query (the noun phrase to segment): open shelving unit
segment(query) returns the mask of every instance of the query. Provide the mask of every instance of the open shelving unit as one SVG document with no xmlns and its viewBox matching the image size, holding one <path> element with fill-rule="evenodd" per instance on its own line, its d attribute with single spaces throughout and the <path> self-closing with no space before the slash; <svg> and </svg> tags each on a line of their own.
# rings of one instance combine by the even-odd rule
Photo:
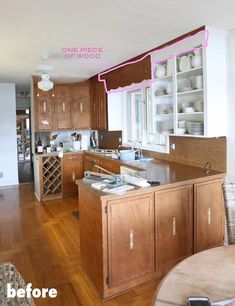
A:
<svg viewBox="0 0 235 306">
<path fill-rule="evenodd" d="M 184 53 L 177 57 L 172 58 L 168 64 L 167 60 L 161 62 L 160 65 L 164 65 L 166 69 L 166 75 L 158 78 L 156 77 L 151 87 L 152 93 L 152 99 L 149 113 L 151 113 L 151 121 L 149 130 L 151 135 L 155 135 L 155 138 L 163 143 L 163 139 L 171 135 L 190 136 L 204 136 L 204 105 L 205 101 L 204 84 L 201 88 L 197 88 L 196 77 L 201 76 L 204 81 L 204 69 L 203 64 L 198 67 L 194 67 L 187 70 L 181 71 L 179 67 L 179 62 L 183 56 L 188 57 L 191 53 L 193 56 L 193 51 Z M 185 129 L 185 133 L 179 130 L 182 126 L 183 125 Z M 170 70 L 170 74 L 167 74 L 167 68 L 171 65 Z M 203 61 L 203 51 L 201 55 Z"/>
</svg>

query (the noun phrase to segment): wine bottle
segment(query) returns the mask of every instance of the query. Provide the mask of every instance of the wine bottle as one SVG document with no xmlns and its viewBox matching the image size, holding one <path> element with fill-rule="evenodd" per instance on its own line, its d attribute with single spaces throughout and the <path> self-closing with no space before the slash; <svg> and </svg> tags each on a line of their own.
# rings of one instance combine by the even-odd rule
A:
<svg viewBox="0 0 235 306">
<path fill-rule="evenodd" d="M 42 142 L 39 136 L 39 139 L 37 143 L 37 152 L 38 154 L 42 154 L 43 152 L 43 147 Z"/>
</svg>

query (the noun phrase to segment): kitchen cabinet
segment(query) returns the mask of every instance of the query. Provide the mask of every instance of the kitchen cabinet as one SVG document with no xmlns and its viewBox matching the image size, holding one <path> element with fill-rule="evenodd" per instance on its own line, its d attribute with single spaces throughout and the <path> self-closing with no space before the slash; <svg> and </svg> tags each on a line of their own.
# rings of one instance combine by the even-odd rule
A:
<svg viewBox="0 0 235 306">
<path fill-rule="evenodd" d="M 45 92 L 41 90 L 38 89 L 35 93 L 34 98 L 34 110 L 35 126 L 35 130 L 38 131 L 51 131 L 53 128 L 53 117 L 54 107 L 53 94 L 52 90 Z"/>
<path fill-rule="evenodd" d="M 99 82 L 97 76 L 90 78 L 91 84 L 91 123 L 92 129 L 97 130 L 107 130 L 107 124 L 108 126 L 107 117 L 107 97 L 104 86 L 103 82 Z"/>
<path fill-rule="evenodd" d="M 193 231 L 192 222 L 193 215 L 192 198 L 192 185 L 188 185 L 182 187 L 174 188 L 161 191 L 155 192 L 155 220 L 156 228 L 155 226 L 156 262 L 157 269 L 162 266 L 181 260 L 185 257 L 191 255 L 193 251 L 192 246 Z"/>
<path fill-rule="evenodd" d="M 86 154 L 85 155 L 84 161 L 85 167 L 84 165 L 85 170 L 103 173 L 105 174 L 109 174 L 104 171 L 95 167 L 90 164 L 91 162 L 95 162 L 98 165 L 113 173 L 118 174 L 120 174 L 120 162 L 115 160 L 109 160 L 105 158 L 102 158 L 102 156 L 96 156 L 94 157 L 90 155 Z"/>
<path fill-rule="evenodd" d="M 79 83 L 73 84 L 72 89 L 72 109 L 71 118 L 72 128 L 75 129 L 89 129 L 91 125 L 90 122 L 90 82 L 88 81 L 87 81 Z"/>
<path fill-rule="evenodd" d="M 101 159 L 103 158 L 99 159 L 99 166 L 100 166 L 109 171 L 116 174 L 120 174 L 120 163 L 115 161 L 111 161 L 106 159 Z M 101 170 L 100 171 L 102 173 L 106 173 L 107 175 L 107 173 Z"/>
<path fill-rule="evenodd" d="M 223 194 L 222 186 L 223 182 L 222 180 L 216 180 L 203 183 L 199 183 L 194 185 L 194 250 L 196 253 L 209 248 L 223 245 L 224 237 L 224 224 L 225 216 Z"/>
<path fill-rule="evenodd" d="M 91 156 L 85 155 L 84 160 L 84 171 L 88 171 L 99 172 L 99 169 L 91 165 L 92 162 L 95 162 L 96 165 L 99 165 L 99 159 L 97 157 L 93 157 Z"/>
<path fill-rule="evenodd" d="M 37 88 L 37 78 L 33 78 L 34 82 L 34 113 L 33 115 L 35 124 L 34 125 L 34 131 L 50 131 L 71 130 L 88 129 L 91 127 L 90 114 L 90 81 L 71 84 L 55 84 L 54 89 L 46 92 L 42 91 Z"/>
<path fill-rule="evenodd" d="M 63 156 L 62 171 L 62 172 L 63 194 L 76 193 L 78 189 L 76 183 L 75 185 L 75 180 L 83 178 L 84 170 L 83 158 L 84 159 L 83 153 L 77 153 L 75 154 L 70 154 Z"/>
<path fill-rule="evenodd" d="M 108 255 L 109 277 L 109 287 L 113 287 L 148 274 L 154 270 L 154 235 L 153 231 L 154 227 L 153 200 L 153 194 L 145 194 L 145 195 L 129 197 L 125 199 L 125 205 L 123 205 L 123 200 L 108 201 Z"/>
<path fill-rule="evenodd" d="M 105 299 L 115 296 L 146 282 L 163 276 L 177 263 L 188 256 L 205 249 L 223 244 L 224 220 L 222 185 L 224 175 L 219 172 L 206 174 L 202 168 L 201 173 L 196 179 L 195 174 L 196 169 L 185 165 L 178 168 L 173 167 L 170 171 L 169 165 L 159 165 L 154 171 L 149 164 L 144 170 L 147 177 L 151 177 L 155 170 L 166 183 L 160 186 L 133 190 L 122 195 L 114 195 L 95 190 L 88 184 L 82 181 L 78 182 L 79 188 L 79 199 L 81 234 L 81 259 L 83 268 L 101 295 Z M 85 153 L 85 165 L 94 159 L 98 164 L 110 169 L 112 163 L 121 165 L 120 161 L 113 161 L 101 156 L 90 153 Z M 187 179 L 182 181 L 182 167 Z M 111 162 L 108 167 L 106 162 Z M 190 171 L 192 171 L 192 175 L 190 179 Z M 165 170 L 167 175 L 163 176 Z"/>
<path fill-rule="evenodd" d="M 71 85 L 67 84 L 56 84 L 55 87 L 55 99 L 54 97 L 55 105 L 55 112 L 56 116 L 55 121 L 55 126 L 56 130 L 69 130 L 71 126 L 71 120 L 70 116 L 71 110 Z"/>
</svg>

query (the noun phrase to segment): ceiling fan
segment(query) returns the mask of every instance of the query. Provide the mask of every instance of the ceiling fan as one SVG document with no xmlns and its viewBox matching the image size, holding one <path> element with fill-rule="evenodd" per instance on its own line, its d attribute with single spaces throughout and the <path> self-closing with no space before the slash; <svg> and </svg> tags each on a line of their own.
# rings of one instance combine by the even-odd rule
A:
<svg viewBox="0 0 235 306">
<path fill-rule="evenodd" d="M 52 75 L 54 71 L 55 70 L 53 66 L 48 63 L 48 62 L 50 55 L 47 53 L 43 53 L 42 55 L 41 53 L 41 58 L 43 62 L 43 63 L 37 66 L 36 69 L 36 73 L 40 74 L 41 75 L 41 79 L 38 83 L 38 88 L 44 91 L 48 91 L 52 89 L 54 85 L 52 81 L 50 81 L 50 75 Z"/>
</svg>

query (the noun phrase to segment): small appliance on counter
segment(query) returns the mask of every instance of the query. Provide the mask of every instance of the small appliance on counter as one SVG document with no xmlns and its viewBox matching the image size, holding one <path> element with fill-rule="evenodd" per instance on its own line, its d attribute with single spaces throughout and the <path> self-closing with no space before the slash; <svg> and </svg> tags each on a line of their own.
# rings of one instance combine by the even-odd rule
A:
<svg viewBox="0 0 235 306">
<path fill-rule="evenodd" d="M 92 131 L 90 134 L 90 147 L 93 148 L 97 148 L 98 146 L 98 132 L 96 131 Z"/>
<path fill-rule="evenodd" d="M 75 132 L 71 134 L 73 141 L 73 147 L 74 151 L 78 151 L 81 150 L 81 134 L 78 134 Z"/>
</svg>

